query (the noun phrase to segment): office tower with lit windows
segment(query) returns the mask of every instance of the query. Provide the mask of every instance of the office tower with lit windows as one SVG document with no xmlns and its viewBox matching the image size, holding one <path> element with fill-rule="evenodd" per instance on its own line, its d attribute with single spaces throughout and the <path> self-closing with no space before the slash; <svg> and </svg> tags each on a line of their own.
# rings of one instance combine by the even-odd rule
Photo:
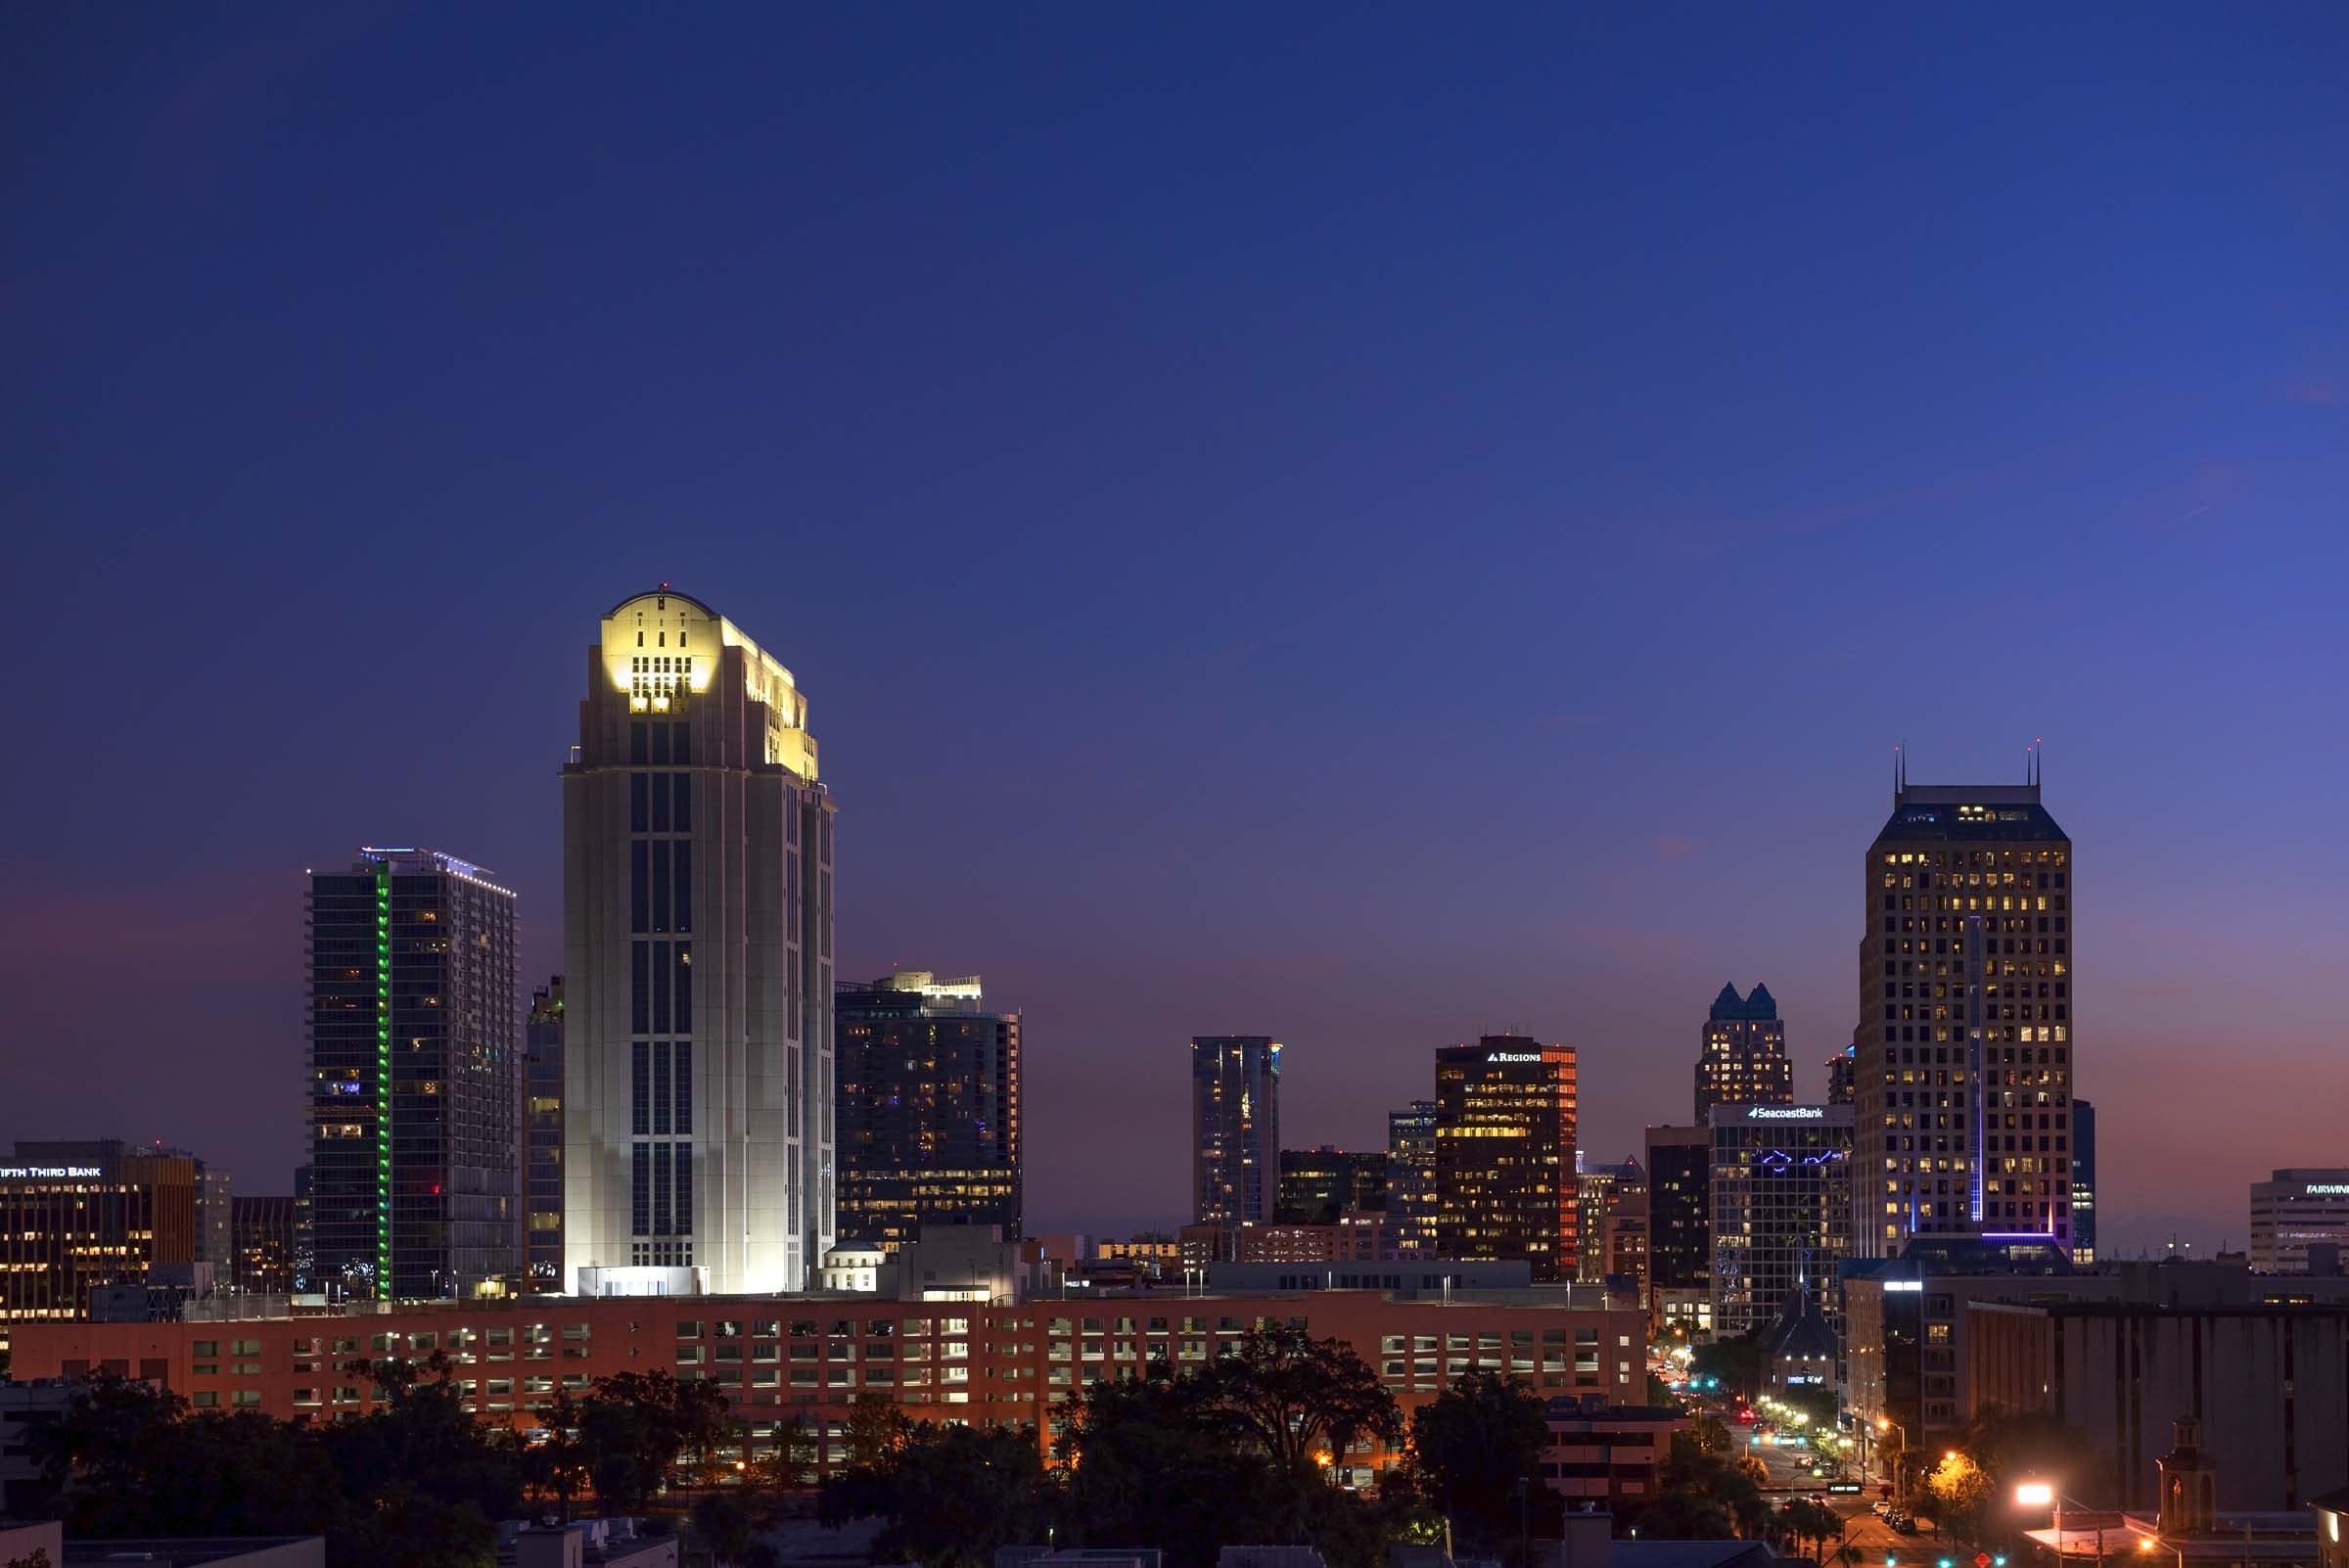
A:
<svg viewBox="0 0 2349 1568">
<path fill-rule="evenodd" d="M 161 1139 L 145 1146 L 145 1152 L 167 1157 L 185 1157 L 194 1161 L 198 1189 L 195 1262 L 211 1265 L 218 1289 L 230 1289 L 237 1274 L 233 1223 L 233 1174 L 192 1150 L 164 1144 Z"/>
<path fill-rule="evenodd" d="M 1645 1130 L 1645 1160 L 1648 1176 L 1648 1279 L 1650 1313 L 1660 1326 L 1685 1334 L 1704 1334 L 1711 1330 L 1711 1135 L 1709 1126 L 1649 1126 Z"/>
<path fill-rule="evenodd" d="M 1435 1256 L 1435 1144 L 1436 1103 L 1432 1100 L 1414 1100 L 1408 1108 L 1388 1112 L 1388 1151 L 1386 1246 L 1391 1256 L 1402 1261 Z"/>
<path fill-rule="evenodd" d="M 1345 1213 L 1385 1213 L 1388 1199 L 1388 1157 L 1386 1151 L 1348 1151 L 1332 1146 L 1317 1146 L 1307 1150 L 1280 1150 L 1275 1221 L 1287 1224 L 1335 1224 Z"/>
<path fill-rule="evenodd" d="M 2328 1247 L 2335 1267 L 2349 1255 L 2349 1168 L 2288 1168 L 2272 1170 L 2270 1179 L 2250 1184 L 2250 1268 L 2261 1273 L 2307 1274 L 2312 1272 L 2311 1247 L 2322 1257 Z"/>
<path fill-rule="evenodd" d="M 213 1265 L 215 1280 L 223 1283 L 234 1280 L 236 1269 L 233 1204 L 233 1173 L 185 1150 L 157 1148 L 159 1153 L 187 1154 L 196 1159 L 198 1177 L 198 1261 Z"/>
<path fill-rule="evenodd" d="M 1788 1104 L 1793 1100 L 1791 1068 L 1776 1003 L 1765 986 L 1757 984 L 1750 996 L 1740 996 L 1733 985 L 1726 984 L 1712 1004 L 1703 1032 L 1700 1057 L 1694 1071 L 1694 1117 L 1701 1124 L 1713 1106 L 1724 1104 Z"/>
<path fill-rule="evenodd" d="M 1836 1287 L 1838 1267 L 1850 1252 L 1853 1111 L 1841 1105 L 1719 1105 L 1709 1112 L 1712 1325 L 1718 1335 L 1739 1335 L 1775 1321 L 1797 1289 L 1839 1332 L 1842 1307 Z"/>
<path fill-rule="evenodd" d="M 2092 1102 L 2074 1098 L 2071 1107 L 2072 1128 L 2071 1183 L 2071 1256 L 2075 1266 L 2085 1268 L 2096 1263 L 2096 1115 Z"/>
<path fill-rule="evenodd" d="M 297 1200 L 290 1195 L 236 1196 L 231 1199 L 234 1264 L 233 1284 L 215 1271 L 215 1287 L 232 1288 L 240 1294 L 290 1295 L 294 1292 L 299 1233 Z"/>
<path fill-rule="evenodd" d="M 1977 1237 L 1998 1244 L 2072 1246 L 2071 843 L 2042 803 L 2036 771 L 2020 786 L 1913 786 L 1898 770 L 1892 813 L 1865 855 L 1865 925 L 1861 949 L 1861 1019 L 1855 1034 L 1854 1251 L 1860 1257 L 1897 1256 L 1916 1237 Z"/>
<path fill-rule="evenodd" d="M 525 1022 L 524 1189 L 523 1217 L 525 1265 L 524 1289 L 539 1293 L 557 1293 L 563 1289 L 563 1082 L 564 988 L 562 975 L 554 975 L 547 985 L 533 989 Z"/>
<path fill-rule="evenodd" d="M 314 1246 L 313 1208 L 313 1166 L 306 1161 L 294 1169 L 295 1230 L 292 1289 L 298 1293 L 308 1294 L 317 1292 Z"/>
<path fill-rule="evenodd" d="M 340 1298 L 461 1299 L 518 1276 L 520 1056 L 515 965 L 515 897 L 481 867 L 434 850 L 371 848 L 346 871 L 311 873 L 305 901 L 308 993 L 306 1056 L 313 1264 L 319 1288 Z"/>
<path fill-rule="evenodd" d="M 820 779 L 806 698 L 788 669 L 709 605 L 664 586 L 623 599 L 603 617 L 587 661 L 577 747 L 562 774 L 565 833 L 564 1280 L 565 1293 L 793 1291 L 810 1286 L 833 1234 L 835 1202 L 833 1060 L 833 803 Z"/>
<path fill-rule="evenodd" d="M 1446 1260 L 1526 1260 L 1537 1282 L 1575 1280 L 1579 1264 L 1576 1048 L 1513 1036 L 1486 1036 L 1474 1043 L 1439 1048 L 1437 1057 L 1436 1129 L 1437 1254 Z"/>
<path fill-rule="evenodd" d="M 1244 1222 L 1269 1223 L 1277 1205 L 1279 1133 L 1278 1105 L 1282 1046 L 1266 1036 L 1197 1036 L 1191 1041 L 1194 1222 L 1234 1226 Z"/>
<path fill-rule="evenodd" d="M 1647 1175 L 1636 1159 L 1617 1164 L 1586 1163 L 1577 1175 L 1577 1214 L 1580 1254 L 1577 1278 L 1584 1283 L 1600 1283 L 1610 1274 L 1637 1273 L 1645 1279 Z M 1616 1267 L 1635 1257 L 1638 1268 Z M 1635 1217 L 1635 1231 L 1628 1224 Z"/>
<path fill-rule="evenodd" d="M 44 1320 L 73 1320 L 88 1317 L 91 1292 L 99 1286 L 142 1283 L 157 1265 L 188 1265 L 196 1261 L 199 1177 L 193 1158 L 109 1138 L 66 1141 L 18 1141 L 13 1162 L 0 1164 L 0 1345 L 5 1343 L 12 1325 Z"/>
<path fill-rule="evenodd" d="M 1825 1063 L 1827 1086 L 1827 1104 L 1848 1105 L 1854 1103 L 1855 1091 L 1856 1047 L 1847 1044 Z"/>
<path fill-rule="evenodd" d="M 1023 1235 L 1020 1014 L 987 1009 L 980 976 L 942 980 L 925 971 L 901 971 L 862 986 L 842 984 L 835 992 L 837 1057 L 838 1239 L 895 1253 L 925 1226 L 994 1225 L 1007 1240 Z"/>
</svg>

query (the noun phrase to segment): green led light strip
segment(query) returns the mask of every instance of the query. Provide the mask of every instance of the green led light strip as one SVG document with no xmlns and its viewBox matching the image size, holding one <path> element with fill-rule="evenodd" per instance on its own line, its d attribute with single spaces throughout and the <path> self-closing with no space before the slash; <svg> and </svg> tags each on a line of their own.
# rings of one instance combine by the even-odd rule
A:
<svg viewBox="0 0 2349 1568">
<path fill-rule="evenodd" d="M 376 1105 L 378 1155 L 378 1269 L 375 1294 L 382 1300 L 392 1295 L 391 1185 L 392 1031 L 390 914 L 390 867 L 379 861 L 376 884 L 378 1063 Z"/>
</svg>

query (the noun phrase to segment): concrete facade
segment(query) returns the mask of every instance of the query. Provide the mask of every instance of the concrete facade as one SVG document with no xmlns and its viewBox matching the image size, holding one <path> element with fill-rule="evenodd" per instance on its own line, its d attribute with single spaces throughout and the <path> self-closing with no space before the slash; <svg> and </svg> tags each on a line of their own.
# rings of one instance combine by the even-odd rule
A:
<svg viewBox="0 0 2349 1568">
<path fill-rule="evenodd" d="M 2225 1458 L 2216 1470 L 2218 1506 L 2228 1510 L 2299 1509 L 2349 1472 L 2349 1306 L 2230 1306 L 2170 1308 L 2125 1303 L 2084 1302 L 2042 1306 L 1976 1304 L 1968 1308 L 1969 1380 L 1976 1406 L 2046 1413 L 2081 1430 L 2109 1470 L 2119 1507 L 2142 1509 L 2161 1500 L 2157 1462 L 2169 1446 L 2174 1422 L 2198 1417 L 2207 1449 Z"/>
<path fill-rule="evenodd" d="M 806 699 L 785 668 L 706 604 L 663 586 L 615 605 L 590 651 L 575 759 L 564 769 L 566 983 L 563 1078 L 564 1287 L 624 1290 L 630 1268 L 657 1284 L 685 1276 L 714 1292 L 801 1289 L 834 1241 L 833 803 L 819 780 Z"/>
</svg>

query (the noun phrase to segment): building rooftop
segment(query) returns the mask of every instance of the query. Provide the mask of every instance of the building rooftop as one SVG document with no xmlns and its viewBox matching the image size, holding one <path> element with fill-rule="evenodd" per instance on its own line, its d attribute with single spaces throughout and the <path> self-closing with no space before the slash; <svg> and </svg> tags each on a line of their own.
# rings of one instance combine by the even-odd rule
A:
<svg viewBox="0 0 2349 1568">
<path fill-rule="evenodd" d="M 1688 1412 L 1678 1407 L 1611 1404 L 1598 1395 L 1563 1395 L 1547 1400 L 1544 1408 L 1545 1420 L 1563 1421 L 1597 1417 L 1626 1420 L 1685 1420 Z"/>
<path fill-rule="evenodd" d="M 1713 1021 L 1742 1020 L 1749 1021 L 1775 1021 L 1778 1015 L 1774 999 L 1764 985 L 1757 984 L 1750 995 L 1741 996 L 1732 983 L 1726 984 L 1712 1004 L 1710 1016 Z"/>
<path fill-rule="evenodd" d="M 2019 785 L 1916 786 L 1904 784 L 1897 788 L 1892 813 L 1876 842 L 1947 841 L 1951 842 L 1997 841 L 2068 842 L 2068 837 L 2041 803 L 2039 784 Z"/>
<path fill-rule="evenodd" d="M 1740 1540 L 1708 1541 L 1688 1540 L 1652 1541 L 1632 1539 L 1612 1542 L 1609 1546 L 1609 1560 L 1613 1568 L 1776 1568 L 1779 1559 L 1766 1542 Z"/>
<path fill-rule="evenodd" d="M 382 847 L 362 846 L 358 851 L 362 862 L 353 870 L 365 871 L 379 865 L 400 875 L 449 875 L 512 898 L 512 891 L 495 883 L 490 869 L 427 847 Z"/>
<path fill-rule="evenodd" d="M 140 1563 L 161 1565 L 165 1568 L 199 1568 L 203 1565 L 237 1561 L 241 1558 L 320 1539 L 313 1537 L 292 1536 L 263 1538 L 93 1539 L 67 1540 L 63 1547 L 63 1561 L 68 1564 Z"/>
<path fill-rule="evenodd" d="M 1791 1290 L 1779 1315 L 1763 1334 L 1759 1347 L 1764 1358 L 1830 1360 L 1836 1358 L 1838 1339 L 1819 1312 L 1808 1291 Z"/>
<path fill-rule="evenodd" d="M 2315 1515 L 2309 1510 L 2219 1510 L 2210 1534 L 2161 1533 L 2156 1515 L 2147 1514 L 2065 1509 L 2061 1533 L 2052 1528 L 2026 1530 L 2023 1534 L 2040 1545 L 2059 1552 L 2063 1559 L 2082 1558 L 2111 1564 L 2133 1561 L 2206 1561 L 2214 1565 L 2270 1562 L 2280 1564 L 2308 1562 L 2316 1531 Z"/>
</svg>

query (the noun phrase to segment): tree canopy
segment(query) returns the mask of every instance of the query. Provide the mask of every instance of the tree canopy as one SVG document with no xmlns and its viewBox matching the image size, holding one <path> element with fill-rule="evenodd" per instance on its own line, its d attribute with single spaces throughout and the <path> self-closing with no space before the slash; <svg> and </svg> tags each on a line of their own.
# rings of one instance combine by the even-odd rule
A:
<svg viewBox="0 0 2349 1568">
<path fill-rule="evenodd" d="M 1410 1472 L 1421 1500 L 1451 1519 L 1456 1540 L 1473 1547 L 1492 1550 L 1539 1518 L 1543 1536 L 1554 1535 L 1562 1501 L 1544 1485 L 1541 1473 L 1542 1453 L 1549 1441 L 1543 1398 L 1530 1389 L 1487 1370 L 1456 1377 L 1440 1396 L 1414 1410 L 1410 1423 Z"/>
<path fill-rule="evenodd" d="M 60 1420 L 39 1432 L 40 1457 L 70 1534 L 91 1538 L 324 1535 L 330 1560 L 349 1568 L 492 1568 L 496 1520 L 517 1513 L 530 1485 L 568 1501 L 588 1481 L 608 1504 L 638 1505 L 662 1489 L 680 1454 L 709 1452 L 728 1430 L 723 1398 L 712 1385 L 676 1383 L 665 1373 L 601 1379 L 581 1398 L 557 1395 L 544 1443 L 527 1445 L 513 1428 L 484 1423 L 466 1410 L 443 1356 L 423 1361 L 353 1361 L 344 1370 L 373 1380 L 380 1398 L 362 1416 L 317 1425 L 280 1421 L 256 1412 L 195 1411 L 181 1396 L 105 1375 L 75 1393 Z"/>
<path fill-rule="evenodd" d="M 1369 1367 L 1345 1345 L 1282 1327 L 1262 1329 L 1216 1362 L 1179 1373 L 1162 1361 L 1141 1377 L 1094 1384 L 1067 1407 L 1068 1428 L 1053 1446 L 1059 1469 L 1043 1473 L 1034 1430 L 944 1428 L 886 1421 L 879 1407 L 865 1420 L 860 1461 L 823 1486 L 820 1511 L 827 1520 L 883 1517 L 879 1548 L 944 1568 L 983 1562 L 997 1545 L 1053 1540 L 1064 1545 L 1157 1545 L 1173 1568 L 1211 1568 L 1225 1545 L 1311 1542 L 1337 1568 L 1381 1564 L 1388 1545 L 1427 1526 L 1407 1488 L 1375 1499 L 1347 1490 L 1332 1480 L 1358 1440 L 1395 1443 L 1402 1433 L 1397 1407 Z"/>
</svg>

